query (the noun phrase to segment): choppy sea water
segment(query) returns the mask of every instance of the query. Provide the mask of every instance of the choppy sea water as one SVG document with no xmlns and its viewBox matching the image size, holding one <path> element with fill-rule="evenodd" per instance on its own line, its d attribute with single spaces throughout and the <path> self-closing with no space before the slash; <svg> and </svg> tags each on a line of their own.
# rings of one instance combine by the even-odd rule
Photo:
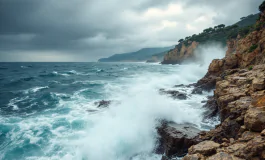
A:
<svg viewBox="0 0 265 160">
<path fill-rule="evenodd" d="M 7 160 L 25 159 L 30 160 L 41 159 L 87 160 L 160 160 L 161 156 L 153 153 L 157 143 L 156 127 L 162 119 L 174 121 L 178 123 L 192 123 L 203 130 L 202 116 L 203 110 L 201 101 L 206 99 L 207 93 L 200 95 L 190 95 L 192 88 L 178 88 L 182 91 L 188 93 L 189 97 L 187 100 L 175 100 L 165 95 L 160 95 L 158 91 L 161 88 L 171 89 L 175 84 L 187 84 L 194 83 L 206 73 L 208 67 L 196 65 L 166 65 L 139 63 L 0 63 L 0 159 Z M 108 108 L 99 108 L 93 103 L 102 100 L 114 100 Z"/>
</svg>

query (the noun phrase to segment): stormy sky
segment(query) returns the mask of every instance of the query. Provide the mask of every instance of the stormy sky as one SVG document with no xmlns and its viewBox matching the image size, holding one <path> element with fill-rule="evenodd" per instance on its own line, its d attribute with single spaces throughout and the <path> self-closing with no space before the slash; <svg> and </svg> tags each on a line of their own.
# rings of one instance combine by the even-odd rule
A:
<svg viewBox="0 0 265 160">
<path fill-rule="evenodd" d="M 238 21 L 241 17 L 258 12 L 258 6 L 264 0 L 134 0 L 130 1 L 120 0 L 0 0 L 0 61 L 95 61 L 99 58 L 106 57 L 116 53 L 120 53 L 134 51 L 144 47 L 159 47 L 175 45 L 180 38 L 201 32 L 205 28 L 220 24 L 230 25 Z"/>
</svg>

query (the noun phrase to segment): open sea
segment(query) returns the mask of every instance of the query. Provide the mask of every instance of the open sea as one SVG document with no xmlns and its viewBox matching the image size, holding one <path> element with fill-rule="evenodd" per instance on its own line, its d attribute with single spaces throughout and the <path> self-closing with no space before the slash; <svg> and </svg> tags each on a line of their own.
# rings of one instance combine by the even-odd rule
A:
<svg viewBox="0 0 265 160">
<path fill-rule="evenodd" d="M 154 153 L 158 137 L 156 130 L 160 120 L 167 120 L 179 123 L 194 123 L 200 130 L 215 124 L 203 124 L 202 119 L 203 110 L 201 101 L 206 100 L 206 97 L 213 93 L 205 93 L 201 95 L 191 95 L 192 88 L 173 88 L 174 85 L 193 83 L 202 78 L 207 71 L 208 65 L 167 65 L 140 63 L 92 63 L 0 63 L 0 160 L 55 160 L 59 159 L 68 160 L 160 160 L 161 156 Z M 168 96 L 159 94 L 160 88 L 179 90 L 188 94 L 188 100 L 175 100 Z M 95 103 L 101 100 L 112 100 L 111 106 L 98 108 Z"/>
</svg>

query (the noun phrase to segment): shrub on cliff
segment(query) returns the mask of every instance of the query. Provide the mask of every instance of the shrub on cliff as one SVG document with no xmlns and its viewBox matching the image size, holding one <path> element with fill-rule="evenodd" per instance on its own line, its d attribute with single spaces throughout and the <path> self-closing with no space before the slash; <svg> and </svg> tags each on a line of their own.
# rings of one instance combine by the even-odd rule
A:
<svg viewBox="0 0 265 160">
<path fill-rule="evenodd" d="M 256 44 L 252 45 L 249 49 L 249 53 L 254 51 L 258 46 L 259 45 Z"/>
<path fill-rule="evenodd" d="M 265 9 L 265 1 L 263 1 L 263 2 L 259 7 L 259 9 L 262 13 Z"/>
</svg>

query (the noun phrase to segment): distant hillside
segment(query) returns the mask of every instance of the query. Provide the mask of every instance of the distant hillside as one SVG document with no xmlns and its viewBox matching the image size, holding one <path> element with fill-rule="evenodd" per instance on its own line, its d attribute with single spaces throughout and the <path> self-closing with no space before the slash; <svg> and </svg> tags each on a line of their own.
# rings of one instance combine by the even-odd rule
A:
<svg viewBox="0 0 265 160">
<path fill-rule="evenodd" d="M 164 56 L 168 53 L 169 50 L 159 53 L 155 54 L 150 57 L 149 58 L 146 62 L 149 63 L 159 62 L 163 61 Z M 173 48 L 174 47 L 170 48 L 173 49 Z"/>
<path fill-rule="evenodd" d="M 252 14 L 246 17 L 242 17 L 241 19 L 242 20 L 234 24 L 237 25 L 240 27 L 245 27 L 255 24 L 257 20 L 259 17 L 259 13 L 255 14 Z"/>
<path fill-rule="evenodd" d="M 111 56 L 107 58 L 102 58 L 97 61 L 101 62 L 137 62 L 146 61 L 152 57 L 152 55 L 158 54 L 163 52 L 164 54 L 171 49 L 175 47 L 172 46 L 171 47 L 153 48 L 144 48 L 138 51 L 134 52 L 120 54 L 116 54 Z"/>
</svg>

